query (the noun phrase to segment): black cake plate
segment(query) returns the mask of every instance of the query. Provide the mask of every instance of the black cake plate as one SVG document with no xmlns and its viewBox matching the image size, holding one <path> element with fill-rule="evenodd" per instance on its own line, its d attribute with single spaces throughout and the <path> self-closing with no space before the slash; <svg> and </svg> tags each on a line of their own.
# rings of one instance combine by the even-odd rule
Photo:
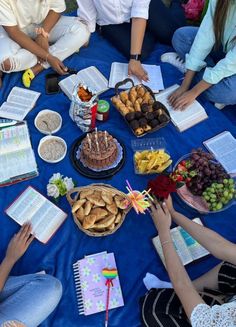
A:
<svg viewBox="0 0 236 327">
<path fill-rule="evenodd" d="M 86 133 L 82 135 L 77 139 L 76 139 L 71 148 L 70 155 L 70 159 L 72 163 L 74 168 L 82 175 L 88 178 L 93 179 L 107 179 L 113 177 L 116 173 L 120 171 L 123 166 L 125 162 L 126 156 L 126 151 L 125 146 L 117 137 L 112 135 L 118 142 L 121 146 L 123 151 L 123 155 L 121 160 L 120 161 L 117 165 L 117 166 L 111 169 L 106 170 L 98 172 L 84 166 L 82 162 L 76 158 L 76 155 L 79 148 L 84 138 L 86 137 L 87 133 Z"/>
</svg>

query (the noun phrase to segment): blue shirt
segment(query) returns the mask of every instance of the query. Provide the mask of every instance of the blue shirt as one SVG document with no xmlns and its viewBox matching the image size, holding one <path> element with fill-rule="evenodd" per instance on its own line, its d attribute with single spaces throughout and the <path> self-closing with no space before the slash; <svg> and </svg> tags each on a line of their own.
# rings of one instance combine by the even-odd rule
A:
<svg viewBox="0 0 236 327">
<path fill-rule="evenodd" d="M 231 0 L 231 4 L 228 13 L 224 31 L 222 43 L 226 56 L 221 60 L 213 67 L 207 67 L 204 72 L 203 79 L 207 82 L 211 84 L 215 84 L 219 83 L 222 79 L 236 74 L 236 41 L 232 41 L 236 35 L 236 0 Z M 209 6 L 206 14 L 200 26 L 197 34 L 189 54 L 186 55 L 186 68 L 193 71 L 199 71 L 203 69 L 207 65 L 205 61 L 206 57 L 209 55 L 213 48 L 216 40 L 215 37 L 213 19 L 214 21 L 214 15 L 217 3 L 217 0 L 210 0 Z"/>
</svg>

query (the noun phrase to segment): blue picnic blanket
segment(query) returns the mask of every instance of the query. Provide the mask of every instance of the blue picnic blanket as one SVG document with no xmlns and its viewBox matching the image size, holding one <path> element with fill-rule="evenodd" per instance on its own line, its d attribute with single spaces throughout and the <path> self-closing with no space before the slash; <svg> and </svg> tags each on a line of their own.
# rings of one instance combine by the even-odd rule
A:
<svg viewBox="0 0 236 327">
<path fill-rule="evenodd" d="M 35 240 L 25 255 L 18 261 L 11 274 L 18 275 L 32 273 L 43 270 L 59 278 L 63 285 L 63 296 L 60 303 L 54 312 L 42 325 L 54 327 L 91 326 L 95 327 L 104 326 L 104 313 L 85 317 L 78 314 L 72 268 L 72 264 L 83 256 L 103 251 L 114 252 L 119 272 L 125 305 L 124 307 L 110 311 L 110 327 L 135 327 L 140 326 L 139 298 L 146 292 L 142 280 L 147 272 L 155 273 L 160 279 L 168 280 L 168 275 L 153 247 L 151 240 L 157 233 L 149 215 L 136 215 L 135 211 L 130 212 L 121 228 L 113 235 L 101 238 L 88 237 L 78 229 L 73 220 L 67 200 L 63 198 L 58 205 L 68 213 L 68 218 L 55 235 L 45 246 Z M 68 113 L 70 102 L 64 94 L 52 95 L 45 95 L 45 76 L 49 71 L 40 74 L 32 83 L 32 89 L 42 93 L 35 108 L 28 114 L 27 120 L 39 170 L 39 177 L 0 189 L 0 237 L 1 241 L 0 254 L 0 261 L 3 257 L 9 240 L 19 228 L 16 223 L 5 214 L 3 210 L 30 184 L 46 196 L 46 186 L 53 173 L 59 172 L 66 176 L 73 177 L 79 187 L 95 182 L 82 176 L 73 168 L 68 155 L 63 161 L 57 164 L 48 164 L 41 160 L 37 154 L 37 148 L 39 141 L 43 136 L 36 129 L 34 125 L 34 118 L 39 111 L 46 108 L 58 111 L 63 116 L 63 126 L 57 135 L 65 139 L 70 150 L 72 144 L 82 133 L 71 120 Z M 167 144 L 167 149 L 175 162 L 183 155 L 190 152 L 194 148 L 202 146 L 203 141 L 223 131 L 228 130 L 236 137 L 236 108 L 230 107 L 222 111 L 216 110 L 212 104 L 200 99 L 210 118 L 180 134 L 172 124 L 144 138 L 153 137 L 164 137 Z M 99 124 L 100 129 L 113 133 L 125 144 L 127 152 L 126 162 L 122 170 L 109 180 L 100 181 L 110 184 L 123 191 L 127 190 L 125 180 L 128 178 L 133 188 L 141 190 L 145 188 L 150 177 L 136 175 L 134 172 L 131 143 L 134 136 L 124 123 L 123 118 L 112 106 L 110 118 L 107 122 Z M 105 40 L 95 33 L 91 39 L 90 46 L 69 58 L 64 62 L 70 67 L 79 70 L 94 64 L 108 79 L 112 62 L 125 62 L 124 57 L 120 54 Z M 211 214 L 203 217 L 205 225 L 218 232 L 229 240 L 236 242 L 236 224 L 235 205 L 223 213 Z M 218 262 L 214 257 L 208 257 L 195 264 L 191 265 L 187 268 L 191 278 L 195 278 L 212 268 Z M 21 74 L 4 75 L 3 87 L 0 91 L 0 104 L 4 101 L 14 85 L 21 86 Z M 165 88 L 181 81 L 182 75 L 173 67 L 167 64 L 161 64 Z M 157 44 L 155 51 L 145 63 L 160 64 L 160 55 L 171 49 Z M 196 217 L 197 213 L 188 208 L 179 200 L 175 198 L 176 208 L 191 218 Z M 109 100 L 114 93 L 112 89 L 101 95 L 102 99 Z"/>
</svg>

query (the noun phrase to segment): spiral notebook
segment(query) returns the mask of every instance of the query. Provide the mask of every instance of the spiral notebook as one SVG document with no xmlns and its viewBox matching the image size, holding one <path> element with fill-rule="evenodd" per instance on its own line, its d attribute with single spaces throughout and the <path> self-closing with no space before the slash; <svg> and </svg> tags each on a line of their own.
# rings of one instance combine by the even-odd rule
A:
<svg viewBox="0 0 236 327">
<path fill-rule="evenodd" d="M 116 268 L 116 264 L 115 260 L 114 253 L 103 252 L 89 256 L 87 256 L 73 264 L 74 275 L 78 306 L 79 314 L 84 315 L 89 315 L 101 312 L 106 310 L 107 285 L 105 285 L 106 281 L 105 277 L 102 274 L 102 269 L 107 268 L 111 269 Z M 110 296 L 109 309 L 114 309 L 125 305 L 124 304 L 120 283 L 118 275 L 113 281 L 113 286 L 110 291 Z"/>
</svg>

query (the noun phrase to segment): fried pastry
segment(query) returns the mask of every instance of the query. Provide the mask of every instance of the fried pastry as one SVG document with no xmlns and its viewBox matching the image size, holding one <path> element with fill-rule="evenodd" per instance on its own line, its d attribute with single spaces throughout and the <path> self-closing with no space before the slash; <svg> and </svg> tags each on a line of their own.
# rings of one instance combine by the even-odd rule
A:
<svg viewBox="0 0 236 327">
<path fill-rule="evenodd" d="M 97 196 L 93 194 L 93 195 L 88 196 L 87 199 L 93 204 L 99 207 L 101 207 L 105 206 L 105 204 L 104 200 L 100 197 Z"/>
<path fill-rule="evenodd" d="M 80 200 L 81 199 L 85 199 L 88 195 L 92 195 L 94 191 L 89 189 L 85 189 L 81 191 L 79 195 Z"/>
<path fill-rule="evenodd" d="M 116 203 L 114 202 L 111 203 L 113 204 L 106 205 L 106 209 L 110 212 L 115 215 L 118 213 L 118 209 Z"/>
<path fill-rule="evenodd" d="M 126 199 L 118 195 L 117 194 L 114 198 L 116 206 L 121 209 L 123 210 L 126 209 L 127 205 L 126 207 Z"/>
<path fill-rule="evenodd" d="M 96 221 L 96 216 L 94 215 L 88 215 L 90 216 L 86 216 L 83 221 L 83 225 L 82 223 L 84 229 L 89 229 L 93 227 Z"/>
<path fill-rule="evenodd" d="M 80 199 L 82 200 L 77 200 L 73 205 L 72 209 L 72 213 L 75 213 L 82 205 L 83 207 L 83 205 L 86 201 L 86 199 Z"/>
<path fill-rule="evenodd" d="M 100 221 L 98 223 L 94 224 L 93 228 L 95 229 L 98 228 L 106 228 L 112 224 L 113 224 L 116 218 L 116 216 L 112 214 L 110 215 L 107 217 L 106 217 Z"/>
<path fill-rule="evenodd" d="M 82 208 L 81 206 L 77 212 L 76 211 L 76 216 L 79 221 L 82 222 L 83 222 L 84 218 L 85 218 L 85 214 L 83 206 Z"/>
<path fill-rule="evenodd" d="M 113 200 L 113 196 L 111 194 L 106 192 L 102 192 L 101 195 L 102 199 L 108 204 L 112 204 Z"/>
<path fill-rule="evenodd" d="M 91 211 L 92 207 L 92 205 L 90 201 L 87 201 L 84 206 L 84 212 L 85 216 L 89 215 Z"/>
<path fill-rule="evenodd" d="M 104 209 L 98 207 L 93 209 L 92 209 L 90 214 L 93 215 L 97 216 L 96 217 L 96 221 L 97 221 L 103 218 L 108 215 L 108 211 Z"/>
<path fill-rule="evenodd" d="M 129 97 L 127 92 L 126 91 L 122 91 L 119 96 L 120 96 L 121 101 L 125 104 L 126 104 L 126 101 L 129 100 Z"/>
</svg>

